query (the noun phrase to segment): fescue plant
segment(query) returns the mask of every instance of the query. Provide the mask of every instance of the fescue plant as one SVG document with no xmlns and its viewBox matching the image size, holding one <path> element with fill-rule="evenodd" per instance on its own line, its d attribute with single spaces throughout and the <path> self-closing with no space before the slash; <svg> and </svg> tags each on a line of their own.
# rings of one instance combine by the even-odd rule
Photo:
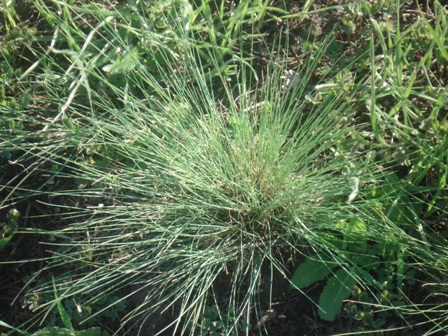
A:
<svg viewBox="0 0 448 336">
<path fill-rule="evenodd" d="M 203 52 L 208 52 L 208 67 L 220 69 L 219 49 L 200 50 L 183 25 L 177 25 L 175 48 L 153 33 L 149 40 L 158 48 L 149 68 L 134 46 L 127 43 L 145 35 L 144 23 L 138 30 L 128 29 L 126 37 L 117 30 L 114 15 L 104 17 L 84 37 L 88 40 L 79 46 L 73 28 L 59 25 L 75 50 L 52 48 L 53 56 L 65 55 L 68 69 L 63 76 L 72 81 L 59 113 L 43 128 L 45 132 L 58 131 L 65 150 L 34 151 L 37 162 L 51 163 L 50 178 L 69 187 L 50 194 L 53 205 L 57 204 L 69 226 L 52 232 L 56 238 L 50 262 L 44 271 L 56 272 L 55 284 L 59 297 L 57 301 L 44 299 L 54 291 L 52 285 L 35 289 L 36 304 L 45 317 L 61 302 L 75 300 L 80 310 L 108 295 L 120 294 L 117 304 L 138 294 L 145 298 L 121 320 L 125 325 L 138 323 L 168 310 L 173 314 L 172 323 L 161 328 L 182 333 L 208 332 L 201 328 L 204 310 L 213 303 L 217 308 L 221 319 L 232 314 L 219 332 L 226 335 L 249 331 L 257 322 L 260 308 L 259 290 L 263 276 L 272 290 L 274 271 L 289 277 L 283 254 L 306 254 L 311 251 L 325 254 L 344 268 L 350 268 L 350 262 L 326 239 L 325 232 L 336 228 L 337 224 L 370 215 L 363 210 L 363 187 L 375 183 L 375 165 L 346 140 L 351 131 L 350 116 L 345 113 L 347 97 L 334 91 L 317 92 L 309 83 L 325 48 L 325 43 L 294 74 L 286 76 L 287 64 L 273 52 L 266 69 L 256 69 L 253 63 L 236 54 L 232 66 L 234 72 L 232 76 L 218 72 L 212 80 L 209 69 L 201 64 Z M 102 63 L 88 53 L 89 48 L 100 46 L 105 35 L 108 39 L 107 50 L 120 50 L 117 59 Z M 367 236 L 382 239 L 378 225 L 369 227 Z M 126 26 L 126 17 L 120 17 L 119 26 Z M 63 11 L 68 17 L 72 7 L 68 6 Z M 353 277 L 362 282 L 362 277 L 354 271 Z M 88 317 L 93 318 L 109 306 Z M 48 52 L 46 62 L 53 60 Z M 61 195 L 67 198 L 58 204 Z M 270 308 L 272 298 L 265 303 Z"/>
<path fill-rule="evenodd" d="M 410 224 L 401 227 L 390 214 L 407 199 L 393 174 L 385 174 L 380 154 L 358 144 L 365 125 L 353 123 L 352 99 L 356 85 L 338 91 L 338 79 L 316 77 L 327 43 L 319 43 L 295 71 L 290 71 L 280 48 L 268 46 L 269 56 L 261 62 L 244 50 L 261 42 L 260 34 L 245 27 L 260 24 L 249 7 L 243 4 L 227 13 L 222 7 L 214 18 L 207 2 L 196 10 L 184 2 L 174 2 L 150 12 L 136 2 L 122 8 L 79 7 L 72 3 L 53 2 L 57 13 L 44 0 L 35 3 L 54 31 L 50 44 L 21 79 L 31 75 L 52 99 L 46 121 L 33 123 L 33 133 L 4 139 L 6 145 L 23 153 L 19 160 L 34 161 L 20 176 L 2 186 L 9 193 L 3 204 L 12 205 L 31 195 L 45 195 L 45 203 L 64 224 L 47 232 L 52 239 L 47 266 L 30 281 L 29 300 L 37 313 L 30 325 L 53 319 L 61 305 L 73 303 L 80 314 L 92 306 L 98 309 L 83 315 L 85 324 L 125 303 L 129 309 L 121 318 L 120 332 L 139 333 L 156 324 L 155 333 L 202 335 L 211 332 L 206 316 L 213 310 L 214 318 L 221 321 L 214 331 L 224 336 L 262 332 L 261 311 L 272 308 L 276 274 L 289 279 L 298 268 L 291 285 L 298 290 L 313 282 L 308 273 L 301 275 L 299 266 L 316 257 L 329 283 L 344 295 L 328 295 L 318 314 L 330 320 L 340 311 L 341 301 L 358 288 L 377 301 L 370 305 L 386 310 L 394 307 L 393 298 L 380 296 L 391 287 L 383 286 L 371 273 L 388 265 L 392 280 L 402 289 L 409 259 L 424 267 L 435 260 L 423 233 L 418 239 L 406 235 Z M 36 174 L 46 179 L 38 189 L 27 190 L 20 184 Z M 408 311 L 428 313 L 411 302 L 397 313 L 403 319 Z M 381 140 L 375 119 L 377 112 L 371 102 L 373 133 Z M 206 24 L 214 20 L 225 30 L 221 35 Z M 268 14 L 267 2 L 254 1 L 252 5 Z M 373 102 L 379 95 L 372 89 L 370 98 Z M 204 21 L 197 19 L 205 7 Z M 164 315 L 164 324 L 153 322 Z M 241 26 L 233 15 L 241 15 Z M 333 305 L 339 309 L 321 311 Z M 376 66 L 372 58 L 372 75 Z"/>
</svg>

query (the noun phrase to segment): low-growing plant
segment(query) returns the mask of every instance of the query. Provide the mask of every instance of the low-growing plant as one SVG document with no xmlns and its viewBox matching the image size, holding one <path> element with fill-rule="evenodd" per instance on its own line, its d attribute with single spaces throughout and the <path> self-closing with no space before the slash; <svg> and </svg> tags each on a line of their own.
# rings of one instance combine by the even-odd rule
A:
<svg viewBox="0 0 448 336">
<path fill-rule="evenodd" d="M 304 289 L 315 282 L 323 280 L 331 274 L 319 299 L 319 315 L 321 319 L 332 321 L 340 312 L 342 307 L 342 303 L 351 293 L 356 282 L 355 278 L 350 275 L 344 268 L 339 268 L 336 272 L 332 273 L 332 269 L 339 265 L 334 260 L 330 265 L 329 261 L 324 261 L 314 258 L 322 258 L 318 255 L 315 256 L 307 258 L 297 269 L 291 281 L 294 287 L 300 289 Z"/>
<path fill-rule="evenodd" d="M 204 334 L 214 336 L 222 335 L 229 325 L 233 325 L 235 322 L 235 313 L 236 313 L 233 309 L 225 312 L 221 311 L 220 307 L 216 305 L 209 305 L 205 307 L 204 312 L 199 325 L 195 326 L 194 325 L 190 326 L 190 330 L 199 330 L 199 334 Z M 243 320 L 237 322 L 237 325 L 232 335 L 246 334 L 252 327 Z"/>
<path fill-rule="evenodd" d="M 402 166 L 403 176 L 403 185 L 408 184 L 407 192 L 416 195 L 425 200 L 424 218 L 446 207 L 446 179 L 448 172 L 446 147 L 448 143 L 445 135 L 447 131 L 447 111 L 448 92 L 436 74 L 440 70 L 432 67 L 431 61 L 442 58 L 445 34 L 440 32 L 447 27 L 443 6 L 437 0 L 433 6 L 436 14 L 434 27 L 430 26 L 421 11 L 419 17 L 423 18 L 401 32 L 400 28 L 399 12 L 394 26 L 388 25 L 380 26 L 375 20 L 371 19 L 373 30 L 378 37 L 381 53 L 375 52 L 376 47 L 371 38 L 371 78 L 376 84 L 371 86 L 371 97 L 366 101 L 371 114 L 372 129 L 377 139 L 383 146 L 389 148 L 383 154 L 386 160 Z M 375 64 L 381 56 L 381 69 Z"/>
<path fill-rule="evenodd" d="M 107 331 L 103 330 L 103 331 L 98 327 L 94 327 L 82 330 L 75 330 L 72 324 L 72 320 L 70 314 L 65 308 L 59 297 L 53 279 L 53 285 L 55 304 L 57 307 L 58 313 L 64 327 L 51 326 L 47 326 L 31 334 L 34 336 L 108 336 L 110 335 Z M 18 331 L 22 334 L 29 334 L 24 331 L 19 330 L 15 329 L 14 331 Z M 15 328 L 5 325 L 13 330 Z"/>
<path fill-rule="evenodd" d="M 379 328 L 389 318 L 396 318 L 391 309 L 381 320 L 377 315 L 373 319 L 370 307 L 364 310 L 362 304 L 348 306 L 343 302 L 350 297 L 357 302 L 370 302 L 385 306 L 401 306 L 405 304 L 404 300 L 400 299 L 405 285 L 416 283 L 412 276 L 413 271 L 408 264 L 410 253 L 407 249 L 407 242 L 400 238 L 400 232 L 389 227 L 389 234 L 373 240 L 367 233 L 367 226 L 371 226 L 374 220 L 382 220 L 373 216 L 370 222 L 364 222 L 355 217 L 348 221 L 342 221 L 336 225 L 332 231 L 325 234 L 327 246 L 331 246 L 338 251 L 338 259 L 326 255 L 324 251 L 320 251 L 316 254 L 308 257 L 300 264 L 291 280 L 293 288 L 304 289 L 319 282 L 325 282 L 318 303 L 318 312 L 321 319 L 331 321 L 335 319 L 343 311 L 350 311 L 352 318 L 357 317 L 370 327 Z M 382 197 L 375 196 L 380 200 L 385 199 L 389 185 L 387 181 L 381 189 Z M 357 281 L 359 277 L 365 280 L 361 283 Z"/>
<path fill-rule="evenodd" d="M 102 336 L 101 330 L 98 328 L 93 328 L 85 330 L 77 331 L 75 331 L 70 329 L 57 327 L 47 327 L 45 328 L 40 330 L 32 334 L 34 336 Z"/>
<path fill-rule="evenodd" d="M 18 210 L 14 209 L 10 209 L 6 217 L 6 222 L 4 222 L 0 223 L 0 227 L 2 231 L 0 238 L 0 253 L 3 249 L 9 242 L 13 237 L 18 226 L 20 217 L 20 213 Z"/>
</svg>

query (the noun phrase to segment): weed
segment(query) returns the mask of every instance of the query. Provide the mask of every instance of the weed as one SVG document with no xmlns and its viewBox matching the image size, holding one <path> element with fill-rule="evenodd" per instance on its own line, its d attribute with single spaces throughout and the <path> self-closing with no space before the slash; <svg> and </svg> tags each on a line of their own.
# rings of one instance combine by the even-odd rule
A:
<svg viewBox="0 0 448 336">
<path fill-rule="evenodd" d="M 0 228 L 1 226 L 2 233 L 0 237 L 0 251 L 4 250 L 3 249 L 13 237 L 17 228 L 19 219 L 20 217 L 20 212 L 15 209 L 11 209 L 8 213 L 7 218 L 6 216 L 7 222 L 3 223 L 0 223 Z"/>
</svg>

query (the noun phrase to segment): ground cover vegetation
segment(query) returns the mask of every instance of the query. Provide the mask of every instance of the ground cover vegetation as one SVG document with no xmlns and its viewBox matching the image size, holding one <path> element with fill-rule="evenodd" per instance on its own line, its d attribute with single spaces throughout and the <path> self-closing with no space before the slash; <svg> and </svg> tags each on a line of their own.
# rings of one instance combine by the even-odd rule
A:
<svg viewBox="0 0 448 336">
<path fill-rule="evenodd" d="M 3 334 L 76 335 L 445 335 L 448 328 L 447 177 L 448 173 L 447 10 L 440 1 L 427 2 L 386 0 L 366 1 L 159 1 L 4 0 L 1 4 L 0 71 L 0 171 L 0 263 L 1 281 L 0 330 Z"/>
</svg>

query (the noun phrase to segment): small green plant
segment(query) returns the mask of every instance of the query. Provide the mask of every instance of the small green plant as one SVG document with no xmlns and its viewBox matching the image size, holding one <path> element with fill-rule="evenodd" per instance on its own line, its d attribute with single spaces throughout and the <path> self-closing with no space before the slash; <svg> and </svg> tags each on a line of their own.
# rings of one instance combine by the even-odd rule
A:
<svg viewBox="0 0 448 336">
<path fill-rule="evenodd" d="M 298 289 L 303 289 L 317 282 L 328 278 L 319 299 L 319 316 L 324 320 L 331 321 L 340 313 L 343 301 L 348 298 L 359 278 L 356 275 L 353 271 L 353 265 L 359 266 L 359 264 L 366 263 L 367 249 L 367 231 L 364 223 L 357 219 L 353 219 L 349 222 L 341 222 L 335 226 L 334 233 L 326 232 L 325 236 L 328 246 L 336 247 L 340 253 L 340 257 L 350 259 L 352 265 L 343 262 L 334 258 L 321 253 L 306 258 L 304 262 L 297 268 L 294 275 L 291 280 L 292 286 Z"/>
<path fill-rule="evenodd" d="M 373 216 L 370 221 L 360 220 L 356 217 L 349 221 L 340 221 L 332 230 L 322 234 L 327 246 L 331 246 L 337 251 L 337 257 L 327 255 L 324 249 L 308 257 L 300 264 L 291 280 L 293 288 L 302 290 L 321 281 L 323 288 L 318 304 L 319 316 L 324 320 L 332 321 L 341 313 L 350 318 L 361 321 L 365 328 L 381 328 L 389 319 L 404 318 L 397 307 L 403 307 L 409 304 L 409 299 L 405 293 L 405 289 L 416 285 L 416 274 L 419 270 L 419 266 L 413 268 L 411 260 L 422 260 L 426 258 L 426 253 L 431 254 L 423 228 L 416 214 L 421 210 L 421 204 L 411 198 L 403 188 L 403 183 L 394 173 L 384 177 L 383 183 L 370 189 L 365 195 L 370 203 Z M 389 223 L 383 229 L 388 232 L 380 237 L 369 230 L 375 221 Z M 415 232 L 418 240 L 407 235 L 411 230 Z M 349 298 L 348 302 L 343 304 Z"/>
<path fill-rule="evenodd" d="M 48 292 L 36 292 L 31 295 L 26 296 L 23 301 L 23 305 L 30 310 L 34 310 L 43 302 L 54 301 L 54 307 L 49 312 L 47 319 L 48 325 L 64 326 L 66 330 L 76 331 L 80 328 L 92 328 L 97 326 L 102 323 L 102 318 L 107 318 L 110 323 L 117 323 L 127 307 L 127 300 L 116 296 L 106 295 L 94 300 L 86 300 L 84 295 L 81 293 L 62 303 L 55 286 L 52 293 Z M 89 262 L 83 263 L 83 266 L 90 267 L 93 254 L 89 248 L 80 248 L 80 258 L 84 258 Z M 40 285 L 48 284 L 48 280 L 44 278 L 39 280 Z M 66 249 L 62 247 L 55 252 L 59 254 L 65 253 Z M 32 281 L 32 278 L 25 280 Z M 53 281 L 53 286 L 57 285 Z M 104 330 L 102 335 L 106 335 Z"/>
<path fill-rule="evenodd" d="M 75 331 L 71 329 L 56 327 L 46 327 L 32 334 L 34 336 L 105 336 L 101 332 L 100 328 L 92 328 L 84 330 L 79 331 Z"/>
<path fill-rule="evenodd" d="M 10 209 L 6 218 L 6 222 L 2 223 L 0 223 L 1 232 L 0 241 L 0 252 L 6 246 L 13 237 L 17 228 L 20 217 L 20 213 L 18 210 L 14 209 Z"/>
<path fill-rule="evenodd" d="M 383 242 L 375 241 L 368 237 L 365 223 L 357 219 L 353 219 L 348 222 L 341 222 L 335 228 L 334 233 L 327 233 L 325 237 L 329 246 L 335 247 L 339 253 L 339 259 L 327 257 L 322 253 L 307 257 L 303 263 L 297 268 L 291 282 L 294 288 L 303 289 L 320 281 L 325 282 L 318 304 L 319 316 L 324 320 L 333 321 L 342 311 L 344 300 L 354 295 L 356 291 L 360 291 L 366 295 L 371 296 L 385 305 L 401 303 L 393 298 L 398 296 L 403 287 L 403 279 L 408 270 L 405 266 L 404 260 L 405 256 L 403 249 L 405 245 L 394 237 L 394 234 L 390 233 L 389 238 Z M 378 296 L 373 292 L 380 291 L 382 294 Z"/>
<path fill-rule="evenodd" d="M 100 328 L 96 327 L 79 331 L 74 329 L 70 315 L 65 308 L 58 294 L 55 283 L 53 278 L 53 286 L 55 302 L 61 320 L 65 328 L 50 326 L 46 327 L 34 333 L 33 332 L 33 336 L 105 336 L 110 334 L 106 331 L 102 332 Z"/>
<path fill-rule="evenodd" d="M 65 327 L 49 326 L 42 328 L 35 332 L 31 334 L 16 328 L 14 328 L 0 321 L 0 326 L 3 326 L 25 335 L 40 336 L 108 336 L 110 335 L 107 331 L 103 330 L 103 331 L 98 327 L 94 327 L 82 330 L 75 330 L 72 324 L 71 314 L 66 310 L 58 294 L 55 283 L 53 278 L 53 293 L 55 301 L 54 302 L 57 308 L 58 313 L 60 320 Z"/>
<path fill-rule="evenodd" d="M 243 320 L 239 321 L 235 321 L 235 311 L 231 309 L 229 312 L 222 312 L 217 305 L 209 305 L 204 308 L 204 312 L 201 320 L 197 326 L 191 326 L 191 330 L 200 330 L 200 334 L 204 334 L 212 336 L 216 336 L 223 335 L 227 334 L 226 330 L 237 322 L 237 325 L 234 332 L 229 335 L 238 335 L 241 333 L 247 333 L 252 327 Z"/>
<path fill-rule="evenodd" d="M 318 255 L 306 259 L 297 269 L 291 281 L 293 288 L 304 289 L 310 285 L 322 280 L 323 280 L 331 275 L 326 284 L 320 297 L 319 304 L 319 316 L 325 320 L 332 321 L 340 312 L 342 307 L 342 303 L 350 294 L 356 282 L 353 276 L 344 269 L 340 267 L 335 273 L 331 270 L 340 264 L 337 263 L 314 258 L 323 258 Z"/>
</svg>

